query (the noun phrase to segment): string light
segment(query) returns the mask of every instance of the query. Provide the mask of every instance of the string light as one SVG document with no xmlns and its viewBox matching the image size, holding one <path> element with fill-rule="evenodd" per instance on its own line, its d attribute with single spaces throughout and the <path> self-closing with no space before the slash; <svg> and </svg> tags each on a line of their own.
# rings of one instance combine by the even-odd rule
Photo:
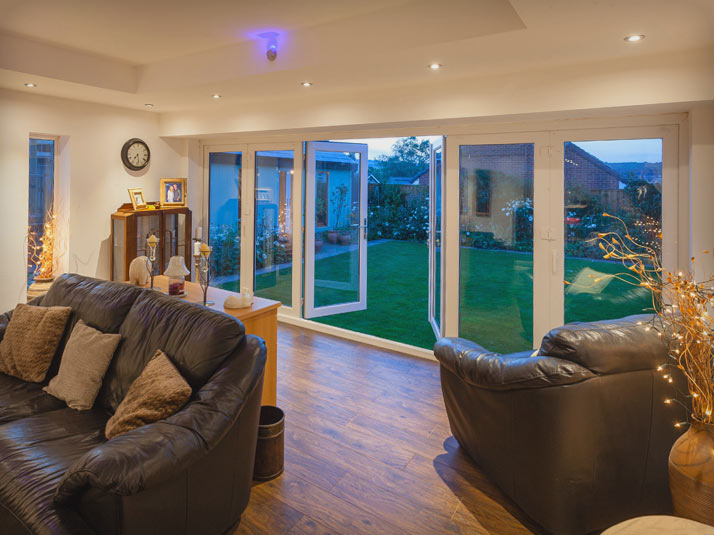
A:
<svg viewBox="0 0 714 535">
<path fill-rule="evenodd" d="M 35 270 L 33 276 L 34 279 L 45 279 L 52 278 L 54 271 L 54 254 L 56 227 L 56 215 L 51 207 L 46 216 L 42 234 L 38 239 L 37 234 L 28 225 L 28 249 L 30 252 L 30 266 L 35 265 Z"/>
</svg>

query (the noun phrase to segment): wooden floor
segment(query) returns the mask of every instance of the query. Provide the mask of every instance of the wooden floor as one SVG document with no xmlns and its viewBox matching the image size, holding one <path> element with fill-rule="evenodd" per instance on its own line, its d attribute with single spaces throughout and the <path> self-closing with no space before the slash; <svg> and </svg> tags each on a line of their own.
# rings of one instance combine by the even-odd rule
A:
<svg viewBox="0 0 714 535">
<path fill-rule="evenodd" d="M 459 448 L 450 432 L 440 390 L 438 365 L 434 362 L 405 356 L 290 326 L 280 325 L 278 337 L 278 404 L 286 413 L 285 450 L 285 472 L 273 481 L 254 485 L 250 501 L 236 534 L 424 534 L 457 533 L 504 535 L 538 533 L 538 529 L 506 498 L 489 481 Z"/>
</svg>

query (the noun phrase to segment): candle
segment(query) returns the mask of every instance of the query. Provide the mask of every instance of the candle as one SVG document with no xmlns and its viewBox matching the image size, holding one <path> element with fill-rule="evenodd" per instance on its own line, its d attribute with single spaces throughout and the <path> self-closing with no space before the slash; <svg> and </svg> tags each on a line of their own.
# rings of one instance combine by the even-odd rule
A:
<svg viewBox="0 0 714 535">
<path fill-rule="evenodd" d="M 193 255 L 196 256 L 200 255 L 201 251 L 201 242 L 199 241 L 195 241 L 194 244 L 194 250 Z"/>
<path fill-rule="evenodd" d="M 195 235 L 195 239 L 201 241 L 202 239 L 202 228 L 201 226 L 197 226 L 196 228 Z"/>
</svg>

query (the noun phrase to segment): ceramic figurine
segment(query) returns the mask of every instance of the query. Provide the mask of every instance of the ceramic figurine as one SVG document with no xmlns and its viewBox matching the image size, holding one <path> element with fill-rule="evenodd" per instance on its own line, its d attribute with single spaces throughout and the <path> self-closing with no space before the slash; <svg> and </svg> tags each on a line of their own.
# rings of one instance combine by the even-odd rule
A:
<svg viewBox="0 0 714 535">
<path fill-rule="evenodd" d="M 146 256 L 139 256 L 130 262 L 129 273 L 129 283 L 140 286 L 145 286 L 149 280 L 149 271 L 151 268 L 151 263 Z"/>
</svg>

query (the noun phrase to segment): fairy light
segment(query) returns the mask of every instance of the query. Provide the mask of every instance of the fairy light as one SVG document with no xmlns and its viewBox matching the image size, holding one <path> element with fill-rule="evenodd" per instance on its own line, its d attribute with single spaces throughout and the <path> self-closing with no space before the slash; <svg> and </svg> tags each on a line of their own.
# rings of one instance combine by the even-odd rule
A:
<svg viewBox="0 0 714 535">
<path fill-rule="evenodd" d="M 649 290 L 656 319 L 650 322 L 637 321 L 637 325 L 644 325 L 643 331 L 656 331 L 659 338 L 668 345 L 669 355 L 673 362 L 657 366 L 657 371 L 661 373 L 671 363 L 687 381 L 692 419 L 709 424 L 714 424 L 714 317 L 707 308 L 714 307 L 714 277 L 701 281 L 695 278 L 694 273 L 685 271 L 670 272 L 662 268 L 661 257 L 661 247 L 662 233 L 659 221 L 646 215 L 632 224 L 637 236 L 633 236 L 622 219 L 604 212 L 603 217 L 615 219 L 623 229 L 600 232 L 590 241 L 600 249 L 604 258 L 621 262 L 623 271 L 606 277 Z M 663 402 L 669 406 L 677 403 L 690 408 L 673 397 L 667 397 Z M 672 373 L 663 373 L 662 379 L 675 387 Z M 604 277 L 590 276 L 590 284 L 594 285 Z M 675 423 L 677 429 L 687 425 L 687 420 Z M 696 265 L 696 258 L 690 257 L 691 265 Z M 700 254 L 712 254 L 714 251 L 705 250 Z"/>
<path fill-rule="evenodd" d="M 42 236 L 38 238 L 35 232 L 28 226 L 28 249 L 30 252 L 30 266 L 35 265 L 35 270 L 33 276 L 34 279 L 45 279 L 52 278 L 54 271 L 54 252 L 56 232 L 56 216 L 51 207 L 45 218 Z"/>
</svg>

